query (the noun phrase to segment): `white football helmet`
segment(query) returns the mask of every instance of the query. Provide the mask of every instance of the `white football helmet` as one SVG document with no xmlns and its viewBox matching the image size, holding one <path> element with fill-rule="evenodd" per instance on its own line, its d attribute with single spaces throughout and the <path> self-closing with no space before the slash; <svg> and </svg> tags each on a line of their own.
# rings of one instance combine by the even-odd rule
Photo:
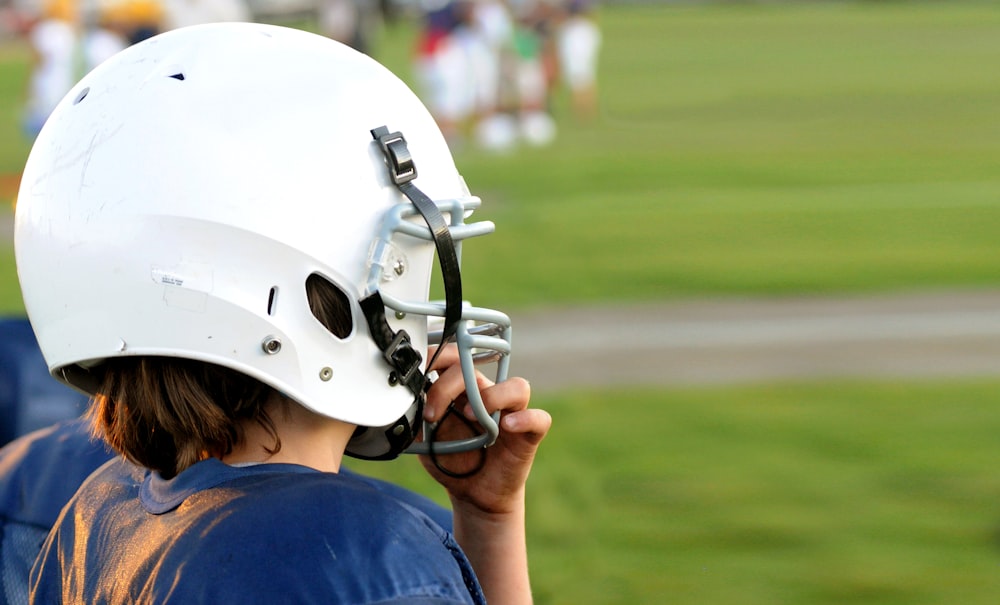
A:
<svg viewBox="0 0 1000 605">
<path fill-rule="evenodd" d="M 457 340 L 470 401 L 482 430 L 477 437 L 433 444 L 434 453 L 463 451 L 491 445 L 498 433 L 497 416 L 487 413 L 476 385 L 474 362 L 496 360 L 496 381 L 506 379 L 511 330 L 505 314 L 462 304 L 458 268 L 462 239 L 492 232 L 491 222 L 464 223 L 480 201 L 470 196 L 435 121 L 408 87 L 376 61 L 330 39 L 298 30 L 257 24 L 219 23 L 173 30 L 131 47 L 91 71 L 61 102 L 38 135 L 24 172 L 16 210 L 15 243 L 18 272 L 28 314 L 52 375 L 82 391 L 93 393 L 103 361 L 117 356 L 144 355 L 183 357 L 218 364 L 252 376 L 320 414 L 361 426 L 347 452 L 361 458 L 391 458 L 403 450 L 427 453 L 427 441 L 410 445 L 419 427 L 425 379 L 429 320 L 444 317 L 443 337 Z M 342 338 L 329 333 L 310 312 L 304 283 L 313 274 L 329 280 L 350 299 L 354 331 Z M 436 248 L 440 256 L 447 302 L 427 301 Z"/>
</svg>

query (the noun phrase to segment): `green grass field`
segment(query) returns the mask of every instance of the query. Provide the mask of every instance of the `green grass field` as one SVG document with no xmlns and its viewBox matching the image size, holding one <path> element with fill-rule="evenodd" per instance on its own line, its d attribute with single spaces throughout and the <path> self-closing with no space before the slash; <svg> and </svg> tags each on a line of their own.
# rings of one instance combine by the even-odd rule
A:
<svg viewBox="0 0 1000 605">
<path fill-rule="evenodd" d="M 499 159 L 474 155 L 462 159 L 468 181 L 484 190 L 502 231 L 483 251 L 469 252 L 469 262 L 496 283 L 482 286 L 509 304 L 674 296 L 859 291 L 962 285 L 995 285 L 1000 270 L 1000 83 L 990 68 L 1000 59 L 1000 6 L 981 4 L 904 2 L 606 9 L 601 16 L 608 45 L 602 65 L 603 120 L 585 128 L 564 120 L 558 147 Z"/>
<path fill-rule="evenodd" d="M 568 303 L 711 296 L 833 293 L 1000 285 L 1000 5 L 984 2 L 879 2 L 875 1 L 604 7 L 599 14 L 605 41 L 601 78 L 601 119 L 576 125 L 556 98 L 561 132 L 555 146 L 498 157 L 463 148 L 456 157 L 472 189 L 484 197 L 483 217 L 497 221 L 498 233 L 466 247 L 467 293 L 477 302 L 505 309 Z M 681 390 L 567 393 L 536 398 L 534 404 L 552 410 L 556 423 L 532 474 L 529 522 L 534 583 L 539 604 L 801 604 L 970 605 L 994 603 L 1000 590 L 1000 379 L 993 381 L 804 383 Z M 19 48 L 0 51 L 0 117 L 17 115 L 16 97 L 26 73 Z M 385 31 L 378 55 L 407 79 L 413 30 L 402 25 Z M 20 170 L 26 150 L 14 121 L 0 122 L 0 172 Z M 0 248 L 0 312 L 21 312 L 11 251 Z M 389 465 L 356 465 L 435 494 L 413 459 Z"/>
<path fill-rule="evenodd" d="M 482 214 L 497 221 L 499 233 L 467 247 L 469 294 L 502 306 L 706 295 L 834 292 L 998 284 L 1000 265 L 1000 83 L 993 66 L 1000 64 L 1000 6 L 990 2 L 832 2 L 828 3 L 604 8 L 600 15 L 605 39 L 601 77 L 602 119 L 580 126 L 559 110 L 561 133 L 555 146 L 498 157 L 463 149 L 457 159 L 471 187 L 486 199 Z M 409 80 L 413 27 L 397 26 L 384 32 L 378 56 Z M 0 55 L 1 115 L 17 115 L 10 93 L 23 87 L 24 68 L 11 49 Z M 26 150 L 13 125 L 5 124 L 0 149 L 0 172 L 18 170 Z M 18 309 L 17 293 L 0 299 L 0 311 Z M 566 107 L 560 94 L 555 108 Z"/>
<path fill-rule="evenodd" d="M 530 483 L 529 517 L 533 578 L 539 604 L 831 604 L 966 605 L 995 603 L 1000 584 L 1000 476 L 995 467 L 1000 455 L 1000 381 L 924 383 L 819 383 L 636 392 L 576 392 L 535 402 L 553 412 L 554 430 L 543 446 Z M 353 463 L 356 467 L 435 493 L 414 460 L 392 465 Z"/>
</svg>

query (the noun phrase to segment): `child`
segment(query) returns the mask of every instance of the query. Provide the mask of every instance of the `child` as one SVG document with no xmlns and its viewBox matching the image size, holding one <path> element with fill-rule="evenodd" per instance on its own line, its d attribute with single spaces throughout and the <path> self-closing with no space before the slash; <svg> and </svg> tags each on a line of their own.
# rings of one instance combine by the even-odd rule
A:
<svg viewBox="0 0 1000 605">
<path fill-rule="evenodd" d="M 52 375 L 95 395 L 89 414 L 96 430 L 122 457 L 94 473 L 65 508 L 31 573 L 32 602 L 104 603 L 337 602 L 366 603 L 530 603 L 524 528 L 524 488 L 533 457 L 552 420 L 545 411 L 530 409 L 527 382 L 506 376 L 511 327 L 504 313 L 463 305 L 458 259 L 462 240 L 491 231 L 491 224 L 463 222 L 479 203 L 469 195 L 434 120 L 406 86 L 370 58 L 321 36 L 279 27 L 228 23 L 180 28 L 128 48 L 87 75 L 58 106 L 28 157 L 15 222 L 15 252 L 26 307 Z M 425 465 L 452 498 L 454 534 L 405 501 L 339 471 L 343 455 L 389 460 L 405 450 L 424 454 Z M 446 303 L 428 303 L 428 285 L 436 250 Z M 481 357 L 497 361 L 496 383 L 475 370 Z M 440 335 L 428 335 L 428 317 L 444 317 Z"/>
</svg>

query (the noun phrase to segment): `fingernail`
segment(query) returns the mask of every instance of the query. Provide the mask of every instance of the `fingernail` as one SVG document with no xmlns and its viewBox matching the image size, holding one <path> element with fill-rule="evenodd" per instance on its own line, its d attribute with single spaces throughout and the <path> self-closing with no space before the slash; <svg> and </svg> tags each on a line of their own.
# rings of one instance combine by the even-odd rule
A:
<svg viewBox="0 0 1000 605">
<path fill-rule="evenodd" d="M 423 416 L 425 421 L 429 422 L 433 422 L 435 419 L 435 413 L 434 409 L 429 407 L 425 407 Z"/>
<path fill-rule="evenodd" d="M 503 427 L 509 430 L 513 431 L 517 430 L 519 423 L 517 416 L 507 415 L 502 420 Z"/>
</svg>

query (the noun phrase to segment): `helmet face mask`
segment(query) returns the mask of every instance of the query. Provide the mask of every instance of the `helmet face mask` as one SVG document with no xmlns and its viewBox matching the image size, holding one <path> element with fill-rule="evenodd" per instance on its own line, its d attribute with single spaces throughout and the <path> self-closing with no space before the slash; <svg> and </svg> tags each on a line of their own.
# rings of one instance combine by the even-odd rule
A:
<svg viewBox="0 0 1000 605">
<path fill-rule="evenodd" d="M 381 438 L 404 418 L 416 425 L 421 397 L 389 377 L 394 370 L 373 338 L 361 301 L 374 294 L 382 296 L 387 329 L 406 334 L 413 351 L 427 351 L 429 318 L 447 315 L 447 305 L 427 301 L 437 239 L 389 174 L 384 153 L 370 131 L 385 124 L 401 131 L 421 173 L 415 182 L 446 220 L 457 258 L 463 239 L 492 232 L 492 223 L 464 223 L 480 201 L 469 195 L 438 128 L 421 103 L 401 81 L 372 59 L 321 36 L 274 26 L 226 23 L 177 29 L 126 49 L 88 74 L 57 107 L 36 140 L 23 175 L 15 218 L 15 249 L 25 306 L 52 374 L 79 389 L 92 393 L 101 362 L 120 355 L 180 356 L 225 366 L 256 378 L 317 413 L 363 427 L 347 453 L 370 458 L 391 458 L 407 445 Z M 484 350 L 499 358 L 497 379 L 505 378 L 510 336 L 510 321 L 501 313 L 466 306 L 453 324 L 472 405 L 482 407 L 473 366 Z M 353 329 L 339 335 L 329 332 L 310 312 L 305 283 L 314 274 L 334 284 L 350 305 Z M 497 437 L 495 419 L 482 410 L 486 438 L 463 444 L 438 444 L 440 453 L 485 446 Z M 479 321 L 498 325 L 480 335 Z M 422 378 L 426 359 L 417 363 Z"/>
</svg>

